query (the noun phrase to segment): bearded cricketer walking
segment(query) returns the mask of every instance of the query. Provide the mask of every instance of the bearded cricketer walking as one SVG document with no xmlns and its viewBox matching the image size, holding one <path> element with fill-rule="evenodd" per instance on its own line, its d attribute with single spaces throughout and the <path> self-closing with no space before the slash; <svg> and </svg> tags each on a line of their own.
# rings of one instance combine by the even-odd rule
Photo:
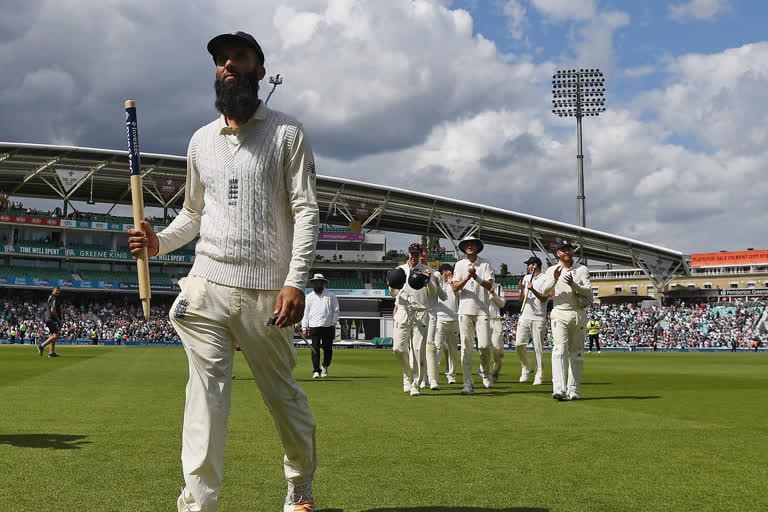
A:
<svg viewBox="0 0 768 512">
<path fill-rule="evenodd" d="M 273 419 L 285 452 L 284 471 L 289 486 L 283 512 L 314 512 L 312 481 L 315 468 L 315 426 L 306 395 L 291 374 L 297 360 L 292 341 L 292 326 L 303 318 L 304 288 L 313 259 L 319 223 L 313 154 L 301 123 L 285 114 L 269 109 L 258 97 L 259 81 L 265 76 L 264 55 L 259 43 L 248 33 L 237 32 L 216 36 L 206 46 L 216 65 L 216 106 L 222 115 L 193 134 L 188 151 L 188 168 L 183 212 L 163 231 L 156 235 L 145 221 L 141 230 L 129 230 L 131 252 L 137 254 L 145 246 L 149 256 L 168 253 L 192 241 L 199 234 L 195 262 L 188 277 L 179 281 L 182 289 L 169 314 L 187 353 L 189 369 L 182 437 L 182 464 L 186 485 L 177 501 L 178 512 L 216 511 L 222 482 L 227 424 L 231 400 L 233 358 L 237 339 Z M 268 504 L 257 504 L 258 511 L 272 507 Z"/>
</svg>

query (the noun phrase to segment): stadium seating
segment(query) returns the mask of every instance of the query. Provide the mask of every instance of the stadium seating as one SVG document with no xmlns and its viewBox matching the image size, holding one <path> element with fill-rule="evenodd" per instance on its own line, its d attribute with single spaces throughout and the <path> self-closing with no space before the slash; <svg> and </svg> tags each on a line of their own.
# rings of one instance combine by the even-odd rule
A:
<svg viewBox="0 0 768 512">
<path fill-rule="evenodd" d="M 496 277 L 495 280 L 496 283 L 501 284 L 504 290 L 519 290 L 519 279 L 515 277 Z"/>
<path fill-rule="evenodd" d="M 138 283 L 138 276 L 137 272 L 130 271 L 122 272 L 94 271 L 82 271 L 78 274 L 86 281 L 100 281 L 113 282 L 134 283 Z M 159 273 L 150 273 L 150 282 L 153 284 L 173 284 L 173 282 L 169 276 Z"/>
<path fill-rule="evenodd" d="M 25 278 L 60 279 L 73 280 L 73 275 L 69 272 L 64 270 L 51 268 L 39 267 L 2 266 L 0 266 L 0 275 L 11 277 Z"/>
<path fill-rule="evenodd" d="M 361 289 L 365 288 L 365 284 L 362 280 L 358 279 L 329 279 L 327 287 L 333 289 Z"/>
<path fill-rule="evenodd" d="M 328 226 L 325 226 L 321 227 L 320 232 L 329 233 L 347 233 L 351 232 L 349 228 L 350 227 Z"/>
<path fill-rule="evenodd" d="M 28 247 L 34 247 L 45 248 L 56 247 L 57 245 L 51 242 L 37 241 L 22 240 L 13 245 Z"/>
</svg>

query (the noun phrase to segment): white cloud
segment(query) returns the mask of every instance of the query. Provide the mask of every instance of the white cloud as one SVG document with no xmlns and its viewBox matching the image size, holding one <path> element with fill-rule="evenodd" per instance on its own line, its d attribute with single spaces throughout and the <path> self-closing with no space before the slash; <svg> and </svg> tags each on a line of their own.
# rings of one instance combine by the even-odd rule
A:
<svg viewBox="0 0 768 512">
<path fill-rule="evenodd" d="M 694 54 L 685 55 L 670 61 L 667 70 L 671 74 L 668 87 L 645 94 L 640 100 L 644 107 L 658 114 L 661 121 L 677 134 L 694 136 L 714 150 L 723 149 L 734 154 L 750 154 L 761 153 L 768 144 L 768 130 L 765 126 L 763 113 L 768 105 L 768 41 L 726 50 L 712 55 Z"/>
<path fill-rule="evenodd" d="M 616 31 L 630 24 L 630 18 L 627 13 L 619 11 L 605 11 L 599 13 L 577 28 L 576 35 L 572 40 L 571 45 L 575 53 L 575 58 L 573 62 L 574 67 L 600 68 L 604 73 L 610 74 L 616 66 L 614 51 L 614 39 Z"/>
<path fill-rule="evenodd" d="M 700 20 L 713 20 L 719 14 L 728 11 L 731 7 L 728 0 L 690 0 L 689 2 L 670 6 L 668 8 L 669 17 L 673 19 L 680 20 L 688 18 L 692 18 Z"/>
<path fill-rule="evenodd" d="M 493 42 L 478 34 L 469 12 L 450 8 L 449 2 L 320 0 L 220 1 L 203 15 L 180 2 L 164 4 L 146 0 L 89 4 L 87 11 L 74 0 L 63 2 L 26 3 L 25 24 L 0 34 L 0 69 L 21 71 L 0 74 L 0 139 L 50 143 L 62 141 L 88 146 L 123 148 L 122 101 L 131 95 L 139 101 L 144 150 L 183 154 L 190 133 L 213 116 L 213 66 L 204 46 L 210 36 L 237 28 L 252 32 L 265 48 L 268 74 L 281 73 L 286 78 L 269 105 L 297 116 L 305 124 L 317 156 L 319 173 L 423 191 L 576 223 L 576 148 L 574 119 L 555 118 L 550 111 L 549 79 L 556 65 L 500 53 Z M 758 43 L 707 55 L 683 55 L 667 62 L 668 83 L 626 105 L 610 103 L 605 115 L 584 120 L 587 226 L 687 251 L 754 246 L 754 233 L 764 232 L 763 205 L 768 189 L 762 174 L 768 155 L 768 138 L 762 113 L 768 104 L 768 43 Z M 627 13 L 597 10 L 596 2 L 521 1 L 504 4 L 538 9 L 551 21 L 574 21 L 571 43 L 576 67 L 599 67 L 608 73 L 615 65 L 614 38 L 630 21 Z M 653 67 L 624 69 L 624 76 L 643 76 Z M 682 146 L 681 137 L 695 137 L 703 148 Z M 530 19 L 518 9 L 519 26 L 521 30 Z M 54 103 L 26 101 L 48 95 Z M 67 43 L 52 47 L 51 39 Z"/>
<path fill-rule="evenodd" d="M 554 21 L 560 22 L 570 20 L 588 20 L 594 16 L 596 12 L 596 0 L 531 0 L 532 5 L 541 13 Z"/>
<path fill-rule="evenodd" d="M 526 10 L 519 0 L 508 0 L 503 9 L 504 14 L 508 17 L 508 26 L 510 34 L 514 39 L 519 40 L 523 38 L 523 24 L 525 20 Z"/>
<path fill-rule="evenodd" d="M 654 66 L 640 66 L 636 67 L 626 68 L 621 71 L 621 75 L 630 78 L 636 78 L 646 76 L 655 72 L 656 70 Z"/>
</svg>

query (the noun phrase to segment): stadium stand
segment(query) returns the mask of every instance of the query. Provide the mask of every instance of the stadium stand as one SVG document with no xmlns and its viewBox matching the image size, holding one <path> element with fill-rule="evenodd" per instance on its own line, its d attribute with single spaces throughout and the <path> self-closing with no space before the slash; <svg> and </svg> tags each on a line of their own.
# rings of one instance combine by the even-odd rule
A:
<svg viewBox="0 0 768 512">
<path fill-rule="evenodd" d="M 327 225 L 320 228 L 320 232 L 329 233 L 347 233 L 351 232 L 349 228 L 350 227 L 328 226 Z"/>
<path fill-rule="evenodd" d="M 158 297 L 151 308 L 151 321 L 144 320 L 141 308 L 134 297 L 113 296 L 106 300 L 84 300 L 82 296 L 64 295 L 62 338 L 66 341 L 76 340 L 87 341 L 95 329 L 99 341 L 113 341 L 118 339 L 122 341 L 157 342 L 177 342 L 178 338 L 168 319 L 169 300 L 162 304 Z M 0 297 L 0 340 L 10 340 L 12 331 L 20 332 L 22 323 L 27 326 L 27 343 L 33 343 L 33 335 L 38 340 L 44 340 L 48 334 L 43 321 L 45 306 L 45 299 L 32 300 L 28 298 L 10 297 Z M 17 342 L 23 341 L 17 338 Z"/>
<path fill-rule="evenodd" d="M 365 283 L 360 279 L 329 279 L 327 287 L 331 289 L 361 289 L 365 288 Z"/>
<path fill-rule="evenodd" d="M 138 283 L 138 276 L 137 272 L 131 272 L 87 271 L 78 272 L 84 281 L 104 281 L 111 282 L 134 283 Z M 150 273 L 150 282 L 153 284 L 173 284 L 173 282 L 169 276 L 159 273 Z"/>
<path fill-rule="evenodd" d="M 673 306 L 644 309 L 630 305 L 597 305 L 587 312 L 597 316 L 601 323 L 600 342 L 604 348 L 634 349 L 652 346 L 656 326 L 661 325 L 661 331 L 656 333 L 659 349 L 729 349 L 734 345 L 741 349 L 750 349 L 753 340 L 759 340 L 761 348 L 768 345 L 768 333 L 762 332 L 757 324 L 768 303 L 761 301 L 741 301 L 724 305 L 710 303 L 689 305 L 684 303 Z M 64 326 L 65 340 L 86 340 L 95 328 L 100 340 L 113 340 L 117 337 L 130 341 L 163 342 L 177 341 L 177 337 L 168 319 L 168 313 L 173 297 L 153 297 L 151 321 L 144 321 L 138 301 L 134 296 L 111 295 L 106 299 L 94 299 L 84 295 L 64 294 Z M 42 322 L 45 308 L 45 295 L 36 292 L 36 299 L 9 294 L 0 297 L 0 341 L 8 342 L 11 331 L 19 331 L 22 324 L 27 324 L 29 334 L 36 332 L 39 340 L 48 334 Z M 504 314 L 503 319 L 503 335 L 507 345 L 514 345 L 518 314 Z M 370 340 L 377 346 L 390 346 L 391 338 L 380 338 Z M 546 340 L 552 340 L 549 332 Z"/>
<path fill-rule="evenodd" d="M 501 284 L 504 290 L 519 290 L 519 278 L 513 277 L 496 277 L 494 282 Z"/>
<path fill-rule="evenodd" d="M 13 277 L 39 279 L 60 279 L 73 280 L 73 274 L 64 270 L 42 267 L 5 266 L 0 266 L 0 275 L 8 277 Z"/>
</svg>

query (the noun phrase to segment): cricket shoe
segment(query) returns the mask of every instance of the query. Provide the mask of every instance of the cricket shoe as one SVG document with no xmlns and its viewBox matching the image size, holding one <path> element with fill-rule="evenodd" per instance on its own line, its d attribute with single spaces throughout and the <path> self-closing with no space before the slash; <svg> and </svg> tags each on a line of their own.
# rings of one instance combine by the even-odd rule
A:
<svg viewBox="0 0 768 512">
<path fill-rule="evenodd" d="M 430 384 L 430 390 L 439 390 L 439 385 L 437 381 L 436 380 L 432 380 Z"/>
<path fill-rule="evenodd" d="M 283 512 L 314 512 L 315 510 L 314 501 L 307 501 L 295 504 L 284 504 Z"/>
<path fill-rule="evenodd" d="M 425 381 L 421 381 L 419 384 L 419 389 L 425 389 L 426 387 L 426 383 Z"/>
<path fill-rule="evenodd" d="M 483 376 L 484 375 L 484 371 L 481 365 L 478 369 L 478 372 L 477 372 L 479 376 Z"/>
<path fill-rule="evenodd" d="M 569 400 L 573 401 L 581 399 L 578 393 L 571 393 L 570 395 L 569 393 L 568 400 Z"/>
<path fill-rule="evenodd" d="M 487 389 L 493 388 L 493 387 L 495 383 L 494 379 L 491 377 L 486 377 L 484 375 L 482 379 L 484 387 Z"/>
<path fill-rule="evenodd" d="M 565 393 L 560 393 L 557 392 L 553 393 L 553 399 L 559 401 L 567 401 L 567 398 Z"/>
<path fill-rule="evenodd" d="M 494 382 L 498 381 L 499 377 L 499 371 L 494 371 L 492 375 L 492 378 Z"/>
<path fill-rule="evenodd" d="M 319 379 L 321 374 L 319 372 L 315 371 L 312 376 L 313 379 Z"/>
<path fill-rule="evenodd" d="M 314 512 L 315 510 L 311 483 L 304 485 L 295 485 L 288 481 L 288 490 L 285 503 L 283 508 L 283 512 Z"/>
<path fill-rule="evenodd" d="M 474 395 L 474 387 L 471 385 L 464 385 L 461 392 L 462 395 Z"/>
<path fill-rule="evenodd" d="M 328 368 L 325 366 L 323 366 L 320 375 L 322 377 L 328 377 Z"/>
<path fill-rule="evenodd" d="M 528 381 L 531 375 L 532 371 L 526 368 L 524 368 L 519 379 L 520 384 Z"/>
<path fill-rule="evenodd" d="M 199 505 L 192 503 L 188 502 L 185 498 L 185 490 L 182 486 L 180 494 L 177 500 L 177 512 L 199 512 L 201 509 Z"/>
<path fill-rule="evenodd" d="M 51 358 L 59 357 L 61 356 L 57 353 L 49 353 L 48 357 Z"/>
<path fill-rule="evenodd" d="M 418 396 L 421 394 L 418 387 L 414 384 L 412 384 L 409 390 L 410 396 Z"/>
<path fill-rule="evenodd" d="M 542 378 L 540 375 L 536 375 L 535 380 L 534 378 L 533 384 L 534 386 L 538 386 L 543 384 Z"/>
<path fill-rule="evenodd" d="M 456 384 L 456 382 L 455 378 L 451 377 L 448 377 L 448 384 Z"/>
</svg>

